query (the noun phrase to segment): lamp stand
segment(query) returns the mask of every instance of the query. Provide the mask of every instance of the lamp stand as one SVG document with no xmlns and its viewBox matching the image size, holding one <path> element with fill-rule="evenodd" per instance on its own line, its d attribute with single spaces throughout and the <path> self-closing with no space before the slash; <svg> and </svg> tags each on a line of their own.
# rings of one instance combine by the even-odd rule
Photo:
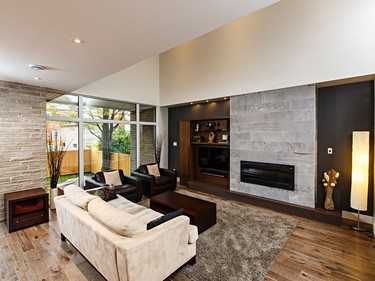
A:
<svg viewBox="0 0 375 281">
<path fill-rule="evenodd" d="M 357 231 L 364 232 L 368 230 L 364 228 L 362 228 L 360 226 L 360 221 L 359 223 L 360 219 L 359 221 L 360 217 L 360 212 L 358 209 L 357 223 L 356 227 L 355 225 L 350 225 L 352 229 Z"/>
</svg>

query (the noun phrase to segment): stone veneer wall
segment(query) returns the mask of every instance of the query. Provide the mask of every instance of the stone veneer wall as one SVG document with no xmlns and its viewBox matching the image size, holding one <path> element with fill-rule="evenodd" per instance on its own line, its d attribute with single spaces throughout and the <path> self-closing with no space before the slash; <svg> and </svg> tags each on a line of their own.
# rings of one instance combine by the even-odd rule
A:
<svg viewBox="0 0 375 281">
<path fill-rule="evenodd" d="M 310 85 L 243 95 L 231 97 L 230 102 L 231 133 L 230 180 L 230 190 L 295 204 L 315 208 L 316 164 L 316 105 L 315 86 Z M 295 165 L 295 191 L 290 191 L 241 182 L 240 177 L 240 160 Z"/>
<path fill-rule="evenodd" d="M 0 81 L 0 164 L 0 221 L 4 221 L 5 217 L 4 198 L 4 193 L 29 189 L 34 188 L 46 188 L 46 148 L 45 144 L 46 136 L 46 93 L 44 88 L 8 82 Z"/>
</svg>

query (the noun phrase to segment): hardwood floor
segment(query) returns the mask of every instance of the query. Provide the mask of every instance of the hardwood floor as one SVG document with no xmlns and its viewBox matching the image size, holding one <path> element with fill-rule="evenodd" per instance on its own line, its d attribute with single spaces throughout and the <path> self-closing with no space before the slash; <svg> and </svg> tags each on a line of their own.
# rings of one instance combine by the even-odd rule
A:
<svg viewBox="0 0 375 281">
<path fill-rule="evenodd" d="M 298 225 L 266 276 L 266 281 L 283 280 L 375 280 L 375 240 L 372 234 L 353 231 L 347 224 L 341 227 L 320 223 L 305 219 L 293 217 L 299 221 Z M 4 223 L 0 223 L 0 280 L 72 280 L 76 281 L 85 280 L 105 280 L 80 253 L 67 242 L 61 242 L 55 211 L 50 211 L 50 222 L 18 231 L 9 234 Z M 172 281 L 190 281 L 190 279 L 181 273 L 177 272 L 167 279 Z"/>
</svg>

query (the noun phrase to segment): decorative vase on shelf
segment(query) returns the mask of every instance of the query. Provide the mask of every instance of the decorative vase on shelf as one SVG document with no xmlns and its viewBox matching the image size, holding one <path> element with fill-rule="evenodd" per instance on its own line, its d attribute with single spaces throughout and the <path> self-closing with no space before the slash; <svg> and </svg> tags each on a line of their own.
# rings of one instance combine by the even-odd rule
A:
<svg viewBox="0 0 375 281">
<path fill-rule="evenodd" d="M 324 172 L 323 178 L 322 181 L 325 188 L 326 196 L 324 204 L 324 208 L 327 210 L 333 211 L 334 209 L 333 192 L 335 185 L 336 187 L 338 176 L 339 178 L 339 173 L 335 169 L 331 169 L 331 170 Z"/>
</svg>

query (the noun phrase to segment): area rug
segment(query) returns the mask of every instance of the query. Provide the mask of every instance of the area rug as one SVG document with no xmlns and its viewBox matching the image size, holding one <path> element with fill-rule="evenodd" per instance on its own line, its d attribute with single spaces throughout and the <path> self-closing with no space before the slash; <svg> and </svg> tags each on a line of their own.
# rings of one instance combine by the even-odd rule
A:
<svg viewBox="0 0 375 281">
<path fill-rule="evenodd" d="M 248 280 L 263 280 L 275 259 L 284 246 L 290 235 L 297 224 L 297 221 L 264 209 L 235 203 L 231 201 L 227 201 L 195 193 L 180 189 L 178 192 L 191 196 L 214 202 L 217 204 L 217 224 L 200 234 L 197 243 L 197 262 L 194 266 L 186 265 L 181 271 L 194 281 L 223 280 L 235 281 Z"/>
</svg>

